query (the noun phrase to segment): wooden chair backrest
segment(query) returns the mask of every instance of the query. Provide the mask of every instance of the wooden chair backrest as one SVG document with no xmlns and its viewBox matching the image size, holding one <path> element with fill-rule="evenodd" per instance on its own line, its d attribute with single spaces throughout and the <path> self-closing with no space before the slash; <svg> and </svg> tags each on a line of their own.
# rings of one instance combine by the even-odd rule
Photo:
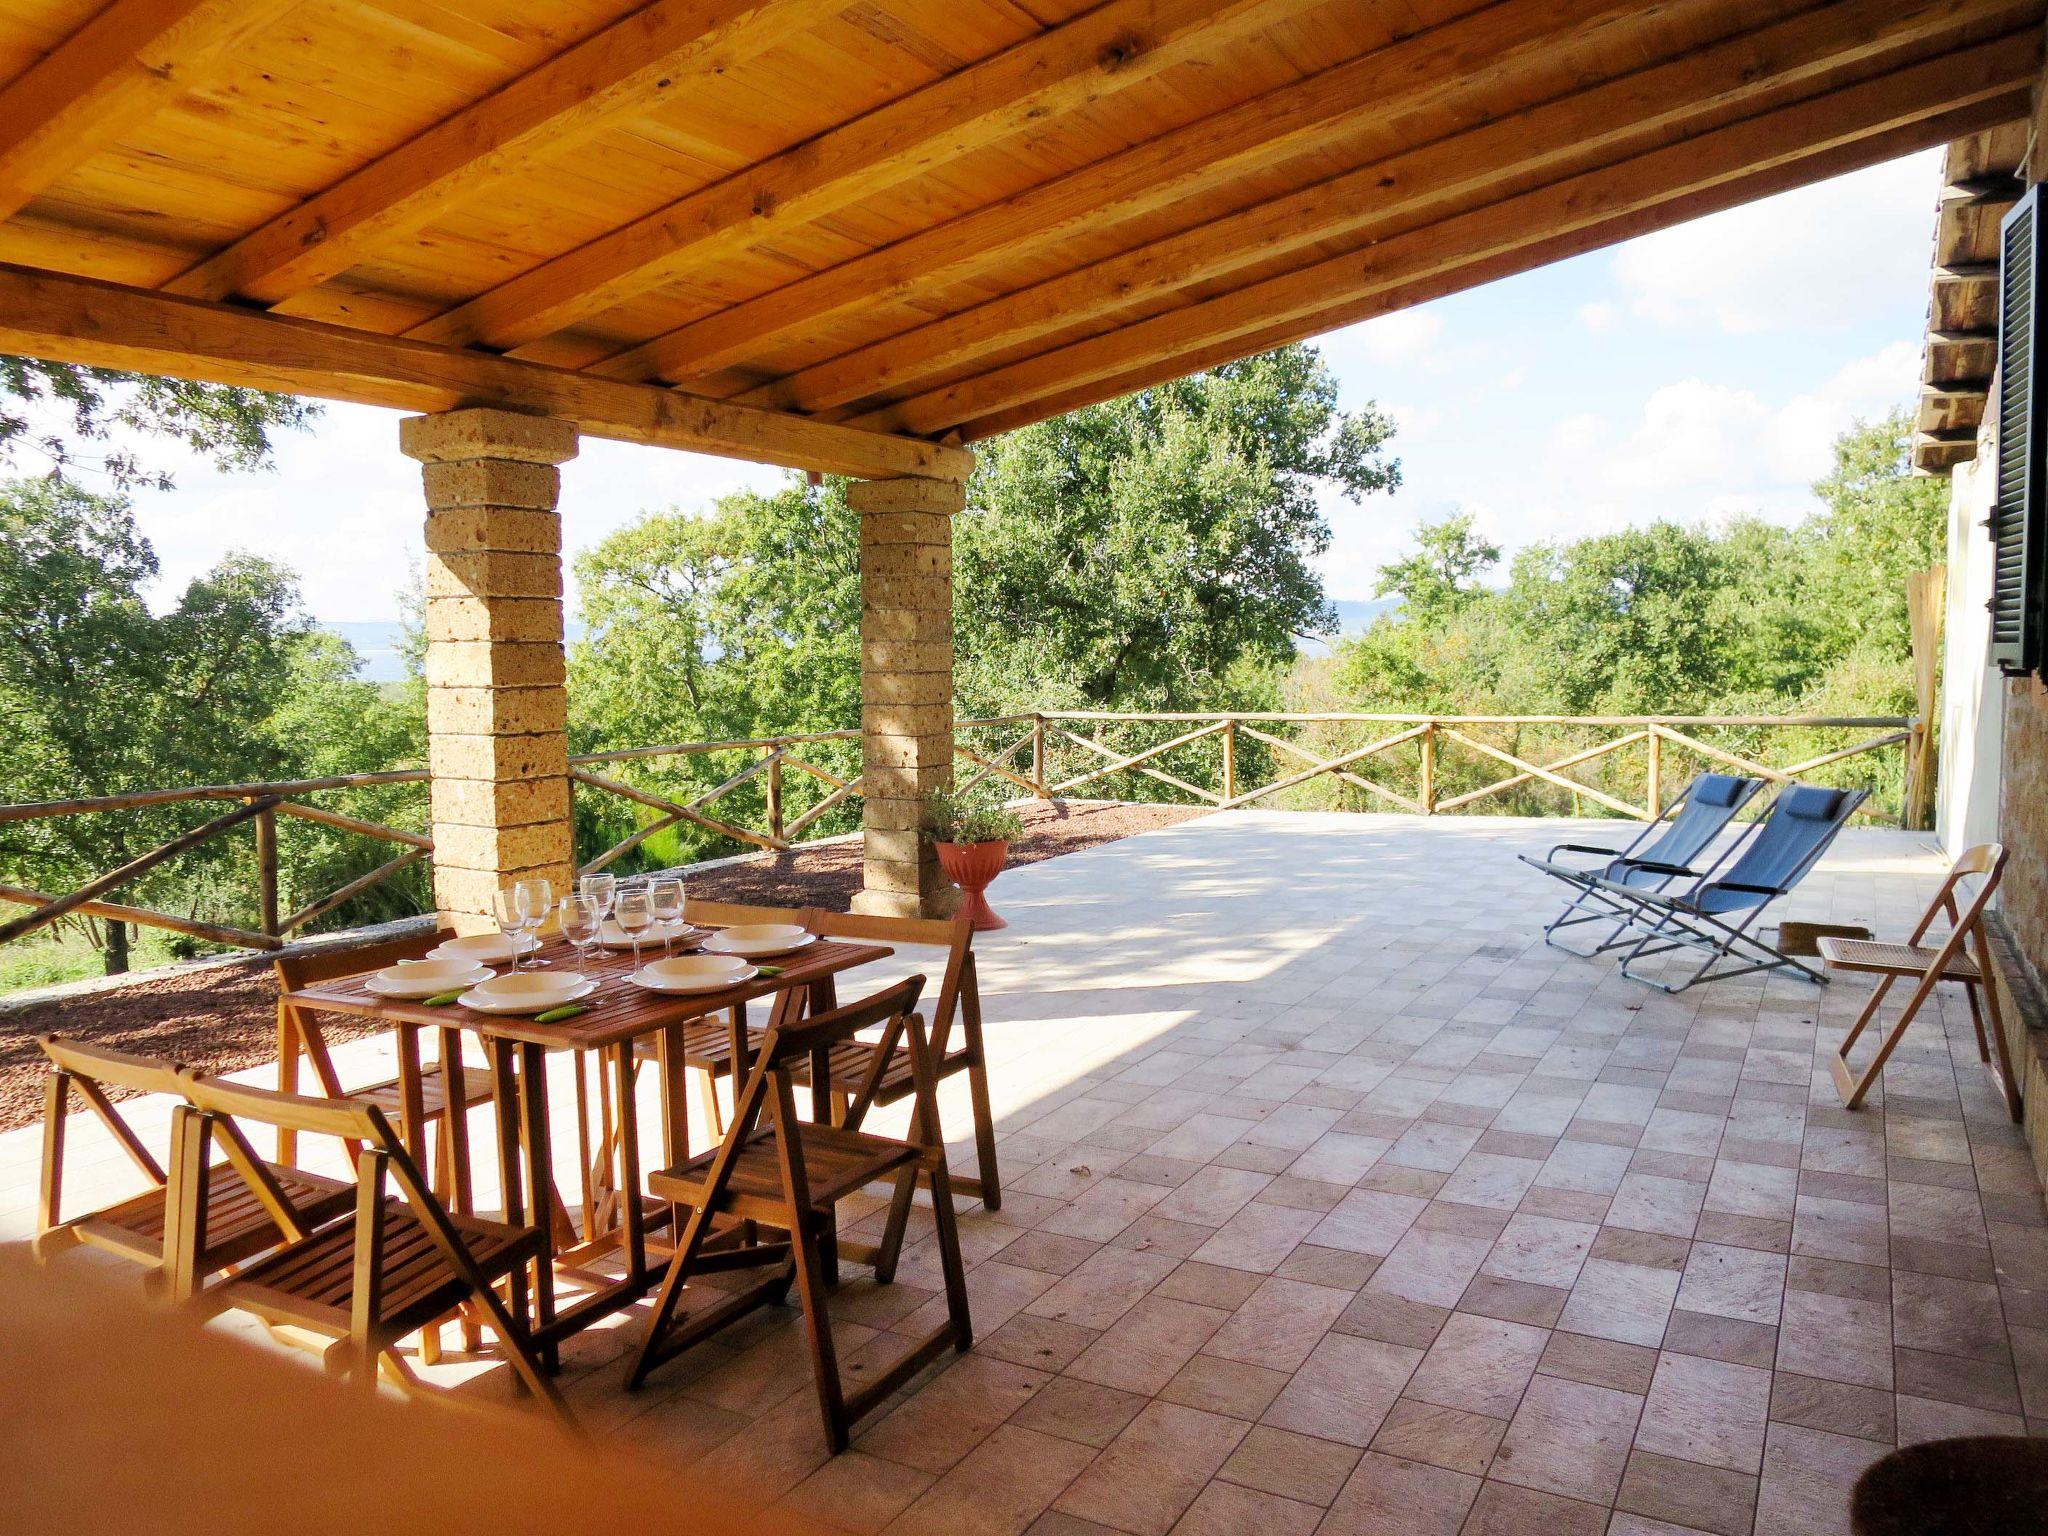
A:
<svg viewBox="0 0 2048 1536">
<path fill-rule="evenodd" d="M 833 912 L 820 909 L 806 909 L 805 925 L 822 937 L 945 950 L 946 958 L 933 1008 L 931 1044 L 936 1058 L 943 1060 L 965 988 L 975 986 L 972 921 L 962 916 L 950 919 L 909 918 Z"/>
<path fill-rule="evenodd" d="M 392 965 L 404 960 L 417 959 L 451 935 L 452 930 L 440 929 L 431 934 L 414 934 L 369 945 L 334 949 L 279 957 L 273 964 L 280 991 L 290 991 Z"/>
<path fill-rule="evenodd" d="M 203 1111 L 239 1120 L 250 1120 L 278 1128 L 357 1141 L 382 1147 L 397 1140 L 381 1111 L 373 1104 L 348 1099 L 294 1094 L 187 1073 L 183 1076 L 179 1090 L 189 1103 Z"/>
<path fill-rule="evenodd" d="M 799 1152 L 806 1128 L 795 1107 L 792 1067 L 809 1055 L 814 1073 L 822 1072 L 829 1047 L 879 1023 L 884 1024 L 884 1051 L 877 1054 L 875 1068 L 840 1120 L 843 1130 L 858 1130 L 871 1103 L 889 1052 L 906 1031 L 910 1037 L 917 1106 L 911 1117 L 911 1139 L 923 1146 L 924 1126 L 937 1126 L 936 1081 L 920 1018 L 913 1012 L 925 978 L 911 977 L 871 996 L 804 1021 L 771 1026 L 737 1097 L 727 1130 L 706 1174 L 702 1196 L 685 1233 L 678 1261 L 686 1265 L 697 1250 L 708 1215 L 717 1208 L 741 1154 L 756 1137 L 765 1111 L 771 1118 L 793 1221 L 807 1221 L 809 1198 L 804 1159 Z"/>
<path fill-rule="evenodd" d="M 184 1080 L 178 1063 L 78 1041 L 53 1033 L 38 1036 L 38 1044 L 54 1067 L 79 1080 L 102 1085 L 109 1084 L 139 1092 L 180 1094 Z"/>
<path fill-rule="evenodd" d="M 917 974 L 864 998 L 812 1017 L 771 1027 L 764 1038 L 759 1057 L 771 1071 L 786 1070 L 808 1054 L 852 1038 L 864 1029 L 897 1021 L 915 1009 L 926 979 Z"/>
<path fill-rule="evenodd" d="M 760 923 L 799 923 L 803 915 L 802 909 L 714 901 L 685 896 L 685 920 L 692 923 L 714 926 Z"/>
<path fill-rule="evenodd" d="M 106 1084 L 139 1092 L 181 1093 L 185 1077 L 177 1063 L 77 1041 L 53 1033 L 37 1036 L 37 1043 L 52 1066 L 45 1096 L 44 1148 L 39 1193 L 39 1230 L 47 1231 L 61 1221 L 63 1166 L 70 1095 L 77 1093 L 143 1176 L 160 1189 L 169 1182 L 165 1169 L 106 1093 Z"/>
<path fill-rule="evenodd" d="M 1957 858 L 1908 941 L 1918 946 L 1940 917 L 1946 916 L 1951 927 L 1935 965 L 1942 967 L 1968 943 L 1973 943 L 1979 951 L 1977 958 L 1989 969 L 1988 945 L 1982 930 L 1982 914 L 2000 885 L 2008 858 L 2006 847 L 1995 842 L 1970 847 Z M 1957 891 L 1963 880 L 1973 876 L 1982 877 L 1979 886 L 1966 905 L 1957 900 Z"/>
</svg>

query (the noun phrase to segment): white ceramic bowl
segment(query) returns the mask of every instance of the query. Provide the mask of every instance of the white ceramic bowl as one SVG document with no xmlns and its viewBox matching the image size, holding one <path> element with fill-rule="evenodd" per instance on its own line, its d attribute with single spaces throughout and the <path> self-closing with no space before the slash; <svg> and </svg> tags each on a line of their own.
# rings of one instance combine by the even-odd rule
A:
<svg viewBox="0 0 2048 1536">
<path fill-rule="evenodd" d="M 714 992 L 733 986 L 756 975 L 758 969 L 747 960 L 738 957 L 718 955 L 693 955 L 653 961 L 632 974 L 629 979 L 636 985 L 654 992 L 675 994 Z"/>
<path fill-rule="evenodd" d="M 544 1007 L 558 1005 L 576 993 L 586 979 L 577 972 L 527 972 L 503 973 L 472 988 L 474 994 L 484 1001 L 503 1004 L 538 1004 Z"/>
<path fill-rule="evenodd" d="M 703 946 L 707 952 L 763 958 L 787 954 L 814 941 L 814 936 L 802 927 L 788 924 L 742 924 L 710 934 Z"/>
<path fill-rule="evenodd" d="M 747 944 L 774 942 L 788 944 L 797 944 L 809 937 L 808 931 L 798 924 L 742 924 L 728 927 L 721 931 L 728 941 Z"/>
<path fill-rule="evenodd" d="M 405 998 L 425 998 L 434 996 L 458 986 L 473 986 L 490 979 L 494 974 L 489 968 L 466 959 L 404 962 L 377 972 L 366 984 L 367 989 L 382 996 Z"/>
<path fill-rule="evenodd" d="M 696 955 L 654 960 L 643 967 L 641 974 L 656 982 L 700 981 L 715 979 L 730 981 L 752 971 L 753 967 L 740 957 L 719 955 Z"/>
<path fill-rule="evenodd" d="M 503 934 L 484 933 L 452 938 L 441 943 L 426 956 L 430 960 L 466 960 L 474 964 L 492 964 L 508 962 L 514 958 L 513 941 Z M 522 948 L 522 953 L 532 953 L 538 946 L 537 940 L 527 939 Z"/>
</svg>

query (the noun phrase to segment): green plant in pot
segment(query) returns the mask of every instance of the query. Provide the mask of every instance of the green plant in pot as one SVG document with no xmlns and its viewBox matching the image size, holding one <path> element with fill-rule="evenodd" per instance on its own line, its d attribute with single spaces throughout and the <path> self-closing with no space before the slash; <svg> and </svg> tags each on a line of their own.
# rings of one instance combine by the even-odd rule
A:
<svg viewBox="0 0 2048 1536">
<path fill-rule="evenodd" d="M 953 791 L 937 791 L 926 797 L 923 830 L 932 843 L 944 873 L 961 889 L 964 898 L 962 912 L 979 932 L 1008 926 L 988 904 L 984 891 L 1005 866 L 1011 840 L 1021 835 L 1024 823 L 1016 812 L 1000 805 L 971 801 Z"/>
</svg>

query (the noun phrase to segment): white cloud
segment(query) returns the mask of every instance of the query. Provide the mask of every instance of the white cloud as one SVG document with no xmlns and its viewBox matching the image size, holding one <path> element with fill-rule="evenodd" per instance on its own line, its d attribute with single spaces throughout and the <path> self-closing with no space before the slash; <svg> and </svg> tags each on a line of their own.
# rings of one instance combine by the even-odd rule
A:
<svg viewBox="0 0 2048 1536">
<path fill-rule="evenodd" d="M 1569 537 L 1656 517 L 1717 518 L 1742 512 L 1789 520 L 1811 509 L 1810 483 L 1831 469 L 1833 440 L 1859 418 L 1872 417 L 1907 396 L 1917 367 L 1917 348 L 1902 341 L 1845 364 L 1815 389 L 1776 402 L 1753 390 L 1690 377 L 1661 386 L 1646 397 L 1633 419 L 1586 411 L 1561 418 L 1549 430 L 1543 457 L 1542 483 L 1573 488 L 1574 500 L 1516 519 L 1518 537 Z"/>
<path fill-rule="evenodd" d="M 1775 329 L 1836 330 L 1867 317 L 1875 306 L 1924 283 L 1937 177 L 1931 151 L 1648 235 L 1618 249 L 1611 266 L 1630 313 L 1666 327 L 1704 326 L 1739 335 Z"/>
<path fill-rule="evenodd" d="M 1439 343 L 1444 324 L 1441 314 L 1422 308 L 1401 310 L 1366 322 L 1348 333 L 1373 361 L 1394 364 L 1427 363 Z"/>
<path fill-rule="evenodd" d="M 1596 333 L 1609 331 L 1615 325 L 1620 316 L 1619 308 L 1613 303 L 1601 300 L 1588 302 L 1579 306 L 1577 313 L 1580 322 L 1587 329 Z"/>
<path fill-rule="evenodd" d="M 1397 453 L 1401 444 L 1429 433 L 1444 420 L 1443 413 L 1437 409 L 1399 404 L 1392 404 L 1387 408 L 1396 425 L 1395 446 Z"/>
</svg>

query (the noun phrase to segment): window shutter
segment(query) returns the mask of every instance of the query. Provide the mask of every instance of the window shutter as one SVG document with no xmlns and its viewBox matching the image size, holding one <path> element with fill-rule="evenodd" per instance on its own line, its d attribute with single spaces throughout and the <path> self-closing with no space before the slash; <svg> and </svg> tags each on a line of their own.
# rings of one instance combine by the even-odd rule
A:
<svg viewBox="0 0 2048 1536">
<path fill-rule="evenodd" d="M 1999 378 L 1995 500 L 1989 524 L 1993 543 L 1990 661 L 2009 674 L 2030 671 L 2041 665 L 2044 621 L 2044 516 L 2044 414 L 2040 388 L 2040 354 L 2036 333 L 2043 277 L 2041 258 L 2042 185 L 2030 186 L 2002 222 L 1998 354 Z"/>
</svg>

